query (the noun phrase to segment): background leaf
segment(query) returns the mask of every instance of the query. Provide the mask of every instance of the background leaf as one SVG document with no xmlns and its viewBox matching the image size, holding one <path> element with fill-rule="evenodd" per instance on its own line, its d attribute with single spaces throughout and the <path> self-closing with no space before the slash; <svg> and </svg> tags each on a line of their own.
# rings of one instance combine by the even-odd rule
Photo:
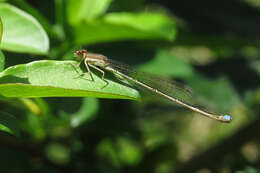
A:
<svg viewBox="0 0 260 173">
<path fill-rule="evenodd" d="M 77 126 L 82 125 L 89 120 L 95 115 L 98 110 L 99 107 L 97 99 L 93 98 L 84 98 L 83 103 L 80 110 L 77 112 L 71 115 L 71 125 L 74 127 L 79 127 Z"/>
<path fill-rule="evenodd" d="M 68 20 L 70 24 L 74 25 L 82 21 L 83 20 L 88 20 L 93 19 L 103 14 L 106 10 L 112 1 L 113 0 L 94 0 L 96 1 L 88 0 L 79 0 L 77 1 L 69 0 L 67 6 L 68 15 Z M 74 10 L 77 9 L 76 11 Z"/>
<path fill-rule="evenodd" d="M 161 50 L 157 52 L 154 59 L 146 63 L 139 66 L 138 69 L 151 73 L 156 74 L 163 76 L 171 76 L 176 78 L 179 77 L 187 77 L 192 75 L 193 71 L 192 67 L 186 62 L 179 58 L 169 53 L 169 51 Z"/>
<path fill-rule="evenodd" d="M 2 51 L 0 49 L 0 72 L 4 70 L 5 61 L 5 57 Z"/>
<path fill-rule="evenodd" d="M 28 14 L 21 10 L 11 5 L 5 3 L 1 3 L 0 6 L 0 16 L 2 17 L 3 25 L 4 28 L 2 41 L 1 48 L 5 50 L 13 51 L 18 52 L 23 52 L 32 53 L 45 54 L 48 52 L 49 46 L 49 41 L 48 37 L 43 29 L 39 23 L 29 14 Z"/>
<path fill-rule="evenodd" d="M 74 32 L 75 34 L 77 44 L 88 44 L 102 42 L 123 40 L 144 39 L 151 39 L 174 40 L 176 33 L 176 29 L 173 21 L 165 16 L 159 14 L 153 13 L 141 13 L 137 14 L 129 13 L 110 13 L 101 18 L 94 20 L 82 22 L 79 25 L 75 26 Z"/>
<path fill-rule="evenodd" d="M 240 102 L 240 98 L 239 97 L 232 86 L 228 81 L 228 80 L 224 78 L 220 78 L 215 80 L 211 80 L 198 74 L 193 74 L 192 77 L 186 78 L 188 83 L 192 88 L 197 100 L 203 105 L 214 110 L 225 111 L 229 111 L 229 110 Z"/>
<path fill-rule="evenodd" d="M 3 30 L 3 26 L 1 16 L 0 19 L 0 44 L 1 46 L 2 36 Z"/>
<path fill-rule="evenodd" d="M 0 114 L 0 130 L 15 135 L 19 135 L 18 123 L 16 118 L 12 115 L 8 113 L 4 112 L 1 111 Z"/>
</svg>

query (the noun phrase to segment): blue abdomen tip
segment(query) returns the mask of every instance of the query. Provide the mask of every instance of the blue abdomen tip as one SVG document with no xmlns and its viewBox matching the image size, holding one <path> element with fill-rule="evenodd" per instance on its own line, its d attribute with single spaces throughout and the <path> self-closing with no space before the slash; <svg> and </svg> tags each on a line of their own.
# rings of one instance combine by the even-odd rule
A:
<svg viewBox="0 0 260 173">
<path fill-rule="evenodd" d="M 231 121 L 232 119 L 233 118 L 229 115 L 224 115 L 224 119 L 228 121 Z"/>
</svg>

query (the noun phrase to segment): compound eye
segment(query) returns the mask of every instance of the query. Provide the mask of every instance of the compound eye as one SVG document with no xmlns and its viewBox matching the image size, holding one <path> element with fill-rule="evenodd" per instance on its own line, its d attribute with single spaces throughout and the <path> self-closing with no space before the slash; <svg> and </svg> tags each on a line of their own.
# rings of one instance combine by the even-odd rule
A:
<svg viewBox="0 0 260 173">
<path fill-rule="evenodd" d="M 85 50 L 77 50 L 77 52 L 76 50 L 74 54 L 79 55 L 87 54 L 87 51 Z"/>
<path fill-rule="evenodd" d="M 77 53 L 75 54 L 82 55 L 83 53 L 83 51 L 79 50 L 75 52 Z"/>
</svg>

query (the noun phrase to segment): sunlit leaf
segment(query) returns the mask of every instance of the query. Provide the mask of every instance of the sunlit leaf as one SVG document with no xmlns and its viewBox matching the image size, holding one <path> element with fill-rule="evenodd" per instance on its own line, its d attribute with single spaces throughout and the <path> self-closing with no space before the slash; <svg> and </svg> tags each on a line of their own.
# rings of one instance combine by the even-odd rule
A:
<svg viewBox="0 0 260 173">
<path fill-rule="evenodd" d="M 4 3 L 0 3 L 0 16 L 2 17 L 3 29 L 4 27 L 1 47 L 2 49 L 17 52 L 23 52 L 30 53 L 45 54 L 48 52 L 49 46 L 49 40 L 47 35 L 38 21 L 29 14 L 11 5 Z"/>
<path fill-rule="evenodd" d="M 90 0 L 79 0 L 75 1 L 73 0 L 69 0 L 67 5 L 68 17 L 68 21 L 73 25 L 83 20 L 87 20 L 95 18 L 99 16 L 104 13 L 110 4 L 112 0 L 94 0 L 96 1 Z M 75 10 L 76 9 L 78 10 Z"/>
<path fill-rule="evenodd" d="M 77 44 L 88 44 L 102 42 L 124 40 L 153 39 L 172 40 L 175 38 L 176 32 L 176 28 L 172 19 L 169 18 L 160 14 L 152 13 L 140 13 L 136 14 L 130 13 L 110 13 L 101 18 L 94 20 L 81 22 L 80 24 L 75 27 L 74 31 Z"/>
<path fill-rule="evenodd" d="M 114 77 L 111 73 L 106 73 L 106 78 L 104 82 L 100 77 L 99 74 L 95 75 L 95 70 L 92 74 L 93 80 L 89 74 L 82 75 L 82 69 L 77 66 L 75 61 L 52 61 L 44 60 L 42 61 L 37 61 L 27 64 L 19 65 L 11 67 L 0 73 L 0 94 L 5 97 L 88 97 L 111 98 L 131 99 L 135 100 L 139 98 L 139 94 L 136 90 L 129 87 L 124 84 L 117 82 L 116 79 L 109 79 L 109 77 Z"/>
<path fill-rule="evenodd" d="M 2 36 L 3 30 L 3 26 L 2 21 L 0 16 L 0 46 L 1 44 Z"/>
</svg>

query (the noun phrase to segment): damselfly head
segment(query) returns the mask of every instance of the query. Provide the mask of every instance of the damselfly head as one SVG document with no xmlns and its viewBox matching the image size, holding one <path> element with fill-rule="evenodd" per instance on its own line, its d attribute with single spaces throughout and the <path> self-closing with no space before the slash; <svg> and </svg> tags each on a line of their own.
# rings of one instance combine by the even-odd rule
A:
<svg viewBox="0 0 260 173">
<path fill-rule="evenodd" d="M 87 50 L 81 49 L 83 50 L 78 50 L 74 52 L 74 57 L 81 59 L 86 57 L 83 56 L 85 56 L 88 54 Z"/>
</svg>

